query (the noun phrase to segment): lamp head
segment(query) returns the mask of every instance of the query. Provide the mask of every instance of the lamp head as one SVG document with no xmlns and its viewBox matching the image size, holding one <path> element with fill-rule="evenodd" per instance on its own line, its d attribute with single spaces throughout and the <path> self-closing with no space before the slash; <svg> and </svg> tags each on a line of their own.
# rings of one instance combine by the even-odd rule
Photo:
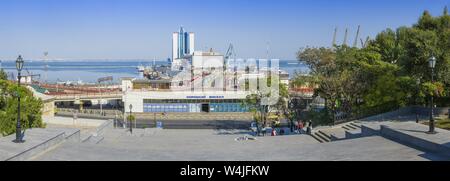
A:
<svg viewBox="0 0 450 181">
<path fill-rule="evenodd" d="M 431 68 L 435 68 L 436 64 L 436 59 L 434 56 L 430 58 L 429 61 L 429 67 Z"/>
<path fill-rule="evenodd" d="M 24 63 L 23 59 L 20 54 L 19 56 L 16 60 L 16 69 L 19 71 L 21 71 L 23 67 Z"/>
</svg>

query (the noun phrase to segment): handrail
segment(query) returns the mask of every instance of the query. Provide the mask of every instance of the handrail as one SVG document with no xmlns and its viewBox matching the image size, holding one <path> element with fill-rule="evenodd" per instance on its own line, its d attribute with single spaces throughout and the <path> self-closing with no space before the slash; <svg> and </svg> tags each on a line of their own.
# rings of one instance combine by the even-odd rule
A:
<svg viewBox="0 0 450 181">
<path fill-rule="evenodd" d="M 55 97 L 57 99 L 66 98 L 71 98 L 92 97 L 116 97 L 124 95 L 120 92 L 121 93 L 96 93 L 78 94 L 67 94 L 53 95 L 49 95 Z"/>
</svg>

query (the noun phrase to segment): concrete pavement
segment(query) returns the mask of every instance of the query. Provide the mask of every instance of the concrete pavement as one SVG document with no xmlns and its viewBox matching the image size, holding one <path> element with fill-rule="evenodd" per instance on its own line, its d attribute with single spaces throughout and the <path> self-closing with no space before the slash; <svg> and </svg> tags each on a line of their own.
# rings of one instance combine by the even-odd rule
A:
<svg viewBox="0 0 450 181">
<path fill-rule="evenodd" d="M 307 160 L 394 160 L 402 161 L 423 160 L 443 160 L 444 158 L 408 147 L 378 136 L 324 143 L 319 143 L 311 137 L 306 135 L 298 135 L 269 137 L 257 137 L 257 140 L 239 141 L 234 140 L 238 137 L 249 135 L 247 131 L 241 130 L 153 130 L 151 134 L 145 134 L 136 130 L 135 136 L 131 136 L 123 129 L 116 130 L 112 129 L 105 132 L 103 141 L 95 145 L 85 144 L 65 144 L 40 156 L 35 160 L 154 160 L 158 161 L 183 160 L 187 161 L 194 160 L 206 161 L 217 160 L 258 160 L 267 161 L 274 160 L 278 161 Z"/>
</svg>

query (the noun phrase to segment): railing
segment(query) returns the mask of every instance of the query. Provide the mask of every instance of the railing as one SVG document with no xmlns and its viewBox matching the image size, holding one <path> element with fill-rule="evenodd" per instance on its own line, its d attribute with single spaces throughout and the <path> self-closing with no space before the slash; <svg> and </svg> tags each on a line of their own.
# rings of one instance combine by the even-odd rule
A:
<svg viewBox="0 0 450 181">
<path fill-rule="evenodd" d="M 301 92 L 293 91 L 289 91 L 289 94 L 292 96 L 304 97 L 308 97 L 312 98 L 314 94 L 313 92 Z"/>
<path fill-rule="evenodd" d="M 56 115 L 60 116 L 69 117 L 73 117 L 76 111 L 76 113 L 77 117 L 82 118 L 102 119 L 112 119 L 116 118 L 119 119 L 123 119 L 123 113 L 121 110 L 117 110 L 111 109 L 105 110 L 105 109 L 102 111 L 94 109 L 84 109 L 81 111 L 75 110 L 77 109 L 67 108 L 57 108 L 56 111 L 57 109 Z"/>
<path fill-rule="evenodd" d="M 192 91 L 191 87 L 185 87 L 181 88 L 176 87 L 169 89 L 154 89 L 150 88 L 134 89 L 129 92 L 147 92 L 151 91 L 160 92 L 190 92 Z M 223 88 L 204 88 L 198 87 L 193 90 L 197 92 L 208 91 L 212 91 L 223 92 Z M 231 87 L 226 88 L 227 92 L 235 92 L 235 89 Z M 244 92 L 246 91 L 240 90 L 238 89 L 236 92 Z"/>
<path fill-rule="evenodd" d="M 91 98 L 114 97 L 120 97 L 123 95 L 120 91 L 120 93 L 92 93 L 74 94 L 66 94 L 54 95 L 50 95 L 52 96 L 56 99 L 68 99 Z"/>
<path fill-rule="evenodd" d="M 92 109 L 86 108 L 80 111 L 80 110 L 72 108 L 56 108 L 57 112 L 75 113 L 73 112 L 77 111 L 77 113 L 88 114 L 96 114 L 100 115 L 102 112 L 105 113 L 113 115 L 116 113 L 119 115 L 122 114 L 122 111 L 117 109 L 111 108 L 103 108 L 102 110 L 98 109 Z"/>
<path fill-rule="evenodd" d="M 359 120 L 379 115 L 383 115 L 389 113 L 397 114 L 395 113 L 401 108 L 397 106 L 393 106 L 391 105 L 396 105 L 392 103 L 388 104 L 376 106 L 370 108 L 366 108 L 364 112 L 360 112 L 354 113 L 350 115 L 343 112 L 340 112 L 334 115 L 335 116 L 335 120 L 334 124 L 338 124 L 356 120 Z"/>
</svg>

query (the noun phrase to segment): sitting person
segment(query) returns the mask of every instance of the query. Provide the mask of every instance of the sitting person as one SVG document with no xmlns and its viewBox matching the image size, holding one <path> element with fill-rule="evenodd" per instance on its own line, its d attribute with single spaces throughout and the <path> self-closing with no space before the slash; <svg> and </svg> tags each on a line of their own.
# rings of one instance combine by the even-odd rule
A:
<svg viewBox="0 0 450 181">
<path fill-rule="evenodd" d="M 277 135 L 276 130 L 277 129 L 272 129 L 272 133 L 271 136 L 276 136 Z"/>
<path fill-rule="evenodd" d="M 303 131 L 304 125 L 302 121 L 299 121 L 298 127 L 300 135 L 301 133 L 302 135 Z"/>
</svg>

